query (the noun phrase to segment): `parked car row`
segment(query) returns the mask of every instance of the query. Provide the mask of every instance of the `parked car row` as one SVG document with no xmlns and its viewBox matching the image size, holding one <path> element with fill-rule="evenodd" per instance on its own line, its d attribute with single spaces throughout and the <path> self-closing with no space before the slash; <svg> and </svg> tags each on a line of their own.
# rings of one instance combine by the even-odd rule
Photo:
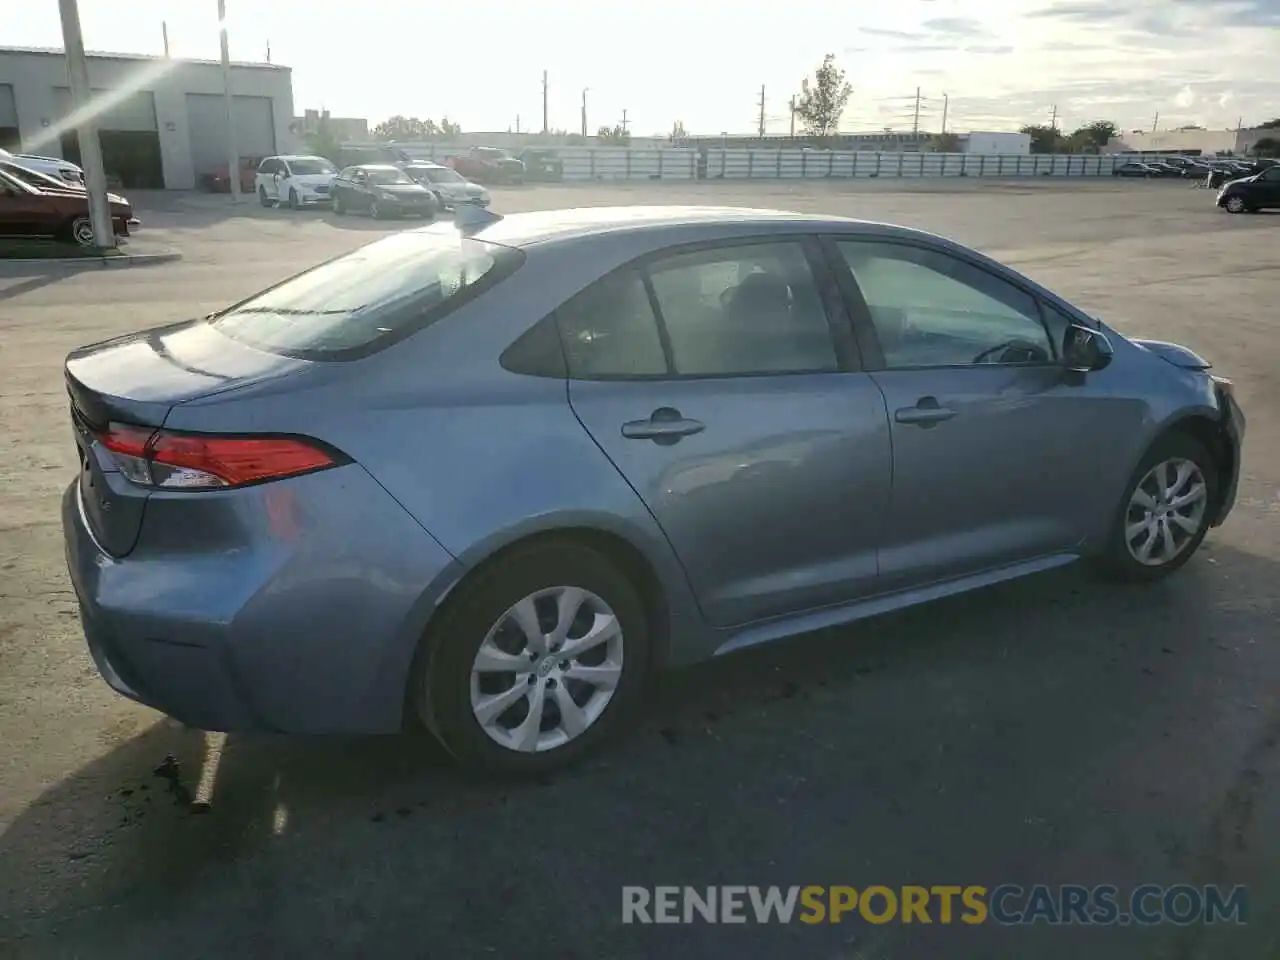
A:
<svg viewBox="0 0 1280 960">
<path fill-rule="evenodd" d="M 294 209 L 330 204 L 335 214 L 366 213 L 376 218 L 408 216 L 434 217 L 438 212 L 453 210 L 462 205 L 486 207 L 491 203 L 488 190 L 469 180 L 452 167 L 421 160 L 352 164 L 340 170 L 329 160 L 319 156 L 286 155 L 263 158 L 254 176 L 253 190 L 264 207 L 285 206 Z"/>
<path fill-rule="evenodd" d="M 1205 186 L 1216 187 L 1229 180 L 1255 174 L 1272 162 L 1266 160 L 1246 161 L 1234 158 L 1215 158 L 1170 156 L 1130 161 L 1117 166 L 1112 174 L 1117 177 L 1176 178 L 1203 181 Z"/>
</svg>

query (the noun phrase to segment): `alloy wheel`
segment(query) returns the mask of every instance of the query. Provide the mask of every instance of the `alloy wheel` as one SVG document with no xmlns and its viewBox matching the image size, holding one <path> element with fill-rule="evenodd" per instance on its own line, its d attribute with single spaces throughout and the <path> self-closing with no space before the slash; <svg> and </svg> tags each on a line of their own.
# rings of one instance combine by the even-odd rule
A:
<svg viewBox="0 0 1280 960">
<path fill-rule="evenodd" d="M 1245 207 L 1243 199 L 1239 196 L 1232 196 L 1227 199 L 1226 204 L 1227 210 L 1232 213 L 1240 213 L 1244 211 Z"/>
<path fill-rule="evenodd" d="M 561 747 L 580 736 L 597 721 L 611 702 L 622 676 L 624 640 L 619 618 L 602 598 L 580 587 L 560 586 L 531 593 L 509 608 L 488 631 L 473 661 L 470 679 L 470 700 L 473 716 L 490 739 L 510 750 L 525 753 L 541 752 Z"/>
<path fill-rule="evenodd" d="M 1132 557 L 1144 566 L 1153 567 L 1164 566 L 1178 557 L 1197 536 L 1205 523 L 1208 506 L 1208 485 L 1198 464 L 1185 458 L 1172 458 L 1154 465 L 1134 488 L 1126 512 L 1124 535 L 1126 545 Z"/>
</svg>

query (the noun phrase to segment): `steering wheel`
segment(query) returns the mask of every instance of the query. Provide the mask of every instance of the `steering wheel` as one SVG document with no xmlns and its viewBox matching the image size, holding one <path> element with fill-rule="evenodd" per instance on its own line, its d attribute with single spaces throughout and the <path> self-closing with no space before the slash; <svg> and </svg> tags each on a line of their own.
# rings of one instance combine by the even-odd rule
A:
<svg viewBox="0 0 1280 960">
<path fill-rule="evenodd" d="M 1019 348 L 1032 356 L 1043 352 L 1039 346 L 1026 340 L 1012 339 L 983 350 L 972 359 L 971 363 L 976 364 L 982 363 L 995 354 L 1012 349 Z"/>
</svg>

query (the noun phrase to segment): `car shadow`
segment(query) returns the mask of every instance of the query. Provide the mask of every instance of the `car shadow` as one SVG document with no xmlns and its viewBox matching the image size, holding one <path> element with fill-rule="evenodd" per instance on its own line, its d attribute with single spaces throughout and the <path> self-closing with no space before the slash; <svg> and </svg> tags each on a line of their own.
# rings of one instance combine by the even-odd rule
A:
<svg viewBox="0 0 1280 960">
<path fill-rule="evenodd" d="M 1179 777 L 1152 769 L 1156 752 L 1168 750 L 1194 768 L 1205 748 L 1186 727 L 1231 690 L 1231 653 L 1268 613 L 1249 609 L 1250 596 L 1278 581 L 1275 563 L 1213 544 L 1173 580 L 1142 588 L 1102 585 L 1077 568 L 1051 573 L 671 673 L 658 679 L 648 714 L 632 733 L 590 761 L 554 777 L 518 783 L 487 783 L 460 773 L 424 733 L 370 738 L 213 737 L 165 720 L 46 790 L 0 836 L 0 918 L 7 914 L 21 945 L 89 946 L 93 956 L 139 956 L 149 949 L 225 955 L 238 949 L 293 956 L 309 945 L 370 956 L 373 944 L 414 943 L 424 929 L 499 949 L 540 916 L 574 907 L 571 956 L 604 955 L 588 945 L 616 936 L 619 889 L 625 883 L 744 882 L 820 882 L 814 874 L 876 862 L 876 876 L 970 875 L 1051 863 L 1098 826 L 1077 809 L 1095 789 L 1127 846 L 1112 868 L 1126 876 L 1164 843 L 1155 797 Z M 1233 855 L 1222 817 L 1237 816 L 1246 798 L 1235 792 L 1210 824 L 1184 824 L 1185 877 Z M 1032 814 L 1060 832 L 1030 853 L 1019 832 Z M 610 956 L 642 956 L 641 941 L 626 940 Z"/>
</svg>

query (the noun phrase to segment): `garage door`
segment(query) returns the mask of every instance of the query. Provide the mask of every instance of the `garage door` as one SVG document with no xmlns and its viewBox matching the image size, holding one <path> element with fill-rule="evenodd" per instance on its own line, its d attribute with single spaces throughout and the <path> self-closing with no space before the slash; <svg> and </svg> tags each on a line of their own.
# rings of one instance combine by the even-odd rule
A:
<svg viewBox="0 0 1280 960">
<path fill-rule="evenodd" d="M 92 97 L 95 102 L 101 104 L 112 104 L 97 117 L 99 130 L 122 131 L 154 132 L 158 130 L 153 96 L 148 90 L 128 95 L 116 102 L 111 102 L 119 95 L 105 90 L 93 90 Z M 68 116 L 72 111 L 70 89 L 58 86 L 55 90 L 55 104 L 60 119 Z"/>
<path fill-rule="evenodd" d="M 227 146 L 225 105 L 222 95 L 198 94 L 187 94 L 186 98 L 193 168 L 198 179 L 201 175 L 226 166 L 228 153 Z M 233 104 L 233 116 L 235 124 L 237 149 L 241 157 L 265 157 L 276 153 L 273 116 L 271 99 L 266 97 L 235 96 Z"/>
<path fill-rule="evenodd" d="M 12 84 L 0 84 L 0 128 L 15 128 L 19 127 Z"/>
</svg>

